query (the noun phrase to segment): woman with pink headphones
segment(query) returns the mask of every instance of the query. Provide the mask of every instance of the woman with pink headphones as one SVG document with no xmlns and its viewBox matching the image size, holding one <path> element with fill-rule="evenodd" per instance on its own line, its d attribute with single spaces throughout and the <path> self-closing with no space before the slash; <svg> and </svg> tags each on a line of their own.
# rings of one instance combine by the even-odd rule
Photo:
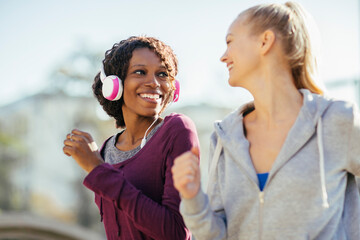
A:
<svg viewBox="0 0 360 240">
<path fill-rule="evenodd" d="M 95 201 L 99 208 L 108 239 L 190 239 L 190 235 L 179 212 L 180 197 L 178 191 L 174 188 L 171 170 L 175 157 L 199 145 L 195 124 L 187 117 L 180 114 L 171 114 L 162 119 L 160 115 L 170 103 L 177 100 L 179 96 L 179 85 L 175 78 L 177 71 L 177 59 L 171 48 L 157 39 L 149 37 L 131 37 L 116 44 L 106 52 L 101 71 L 96 75 L 93 85 L 93 92 L 107 114 L 116 120 L 116 125 L 123 130 L 106 140 L 99 152 L 90 134 L 75 129 L 65 138 L 63 150 L 65 154 L 74 158 L 79 165 L 88 173 L 84 181 L 84 185 L 95 193 Z"/>
</svg>

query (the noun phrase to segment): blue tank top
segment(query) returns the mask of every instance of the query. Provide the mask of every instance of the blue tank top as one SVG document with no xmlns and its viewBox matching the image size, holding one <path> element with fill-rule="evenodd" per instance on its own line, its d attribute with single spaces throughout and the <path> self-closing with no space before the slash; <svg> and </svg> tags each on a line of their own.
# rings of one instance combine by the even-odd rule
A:
<svg viewBox="0 0 360 240">
<path fill-rule="evenodd" d="M 259 182 L 259 185 L 260 191 L 263 191 L 263 189 L 266 183 L 268 176 L 269 173 L 259 173 L 261 174 L 257 174 Z"/>
</svg>

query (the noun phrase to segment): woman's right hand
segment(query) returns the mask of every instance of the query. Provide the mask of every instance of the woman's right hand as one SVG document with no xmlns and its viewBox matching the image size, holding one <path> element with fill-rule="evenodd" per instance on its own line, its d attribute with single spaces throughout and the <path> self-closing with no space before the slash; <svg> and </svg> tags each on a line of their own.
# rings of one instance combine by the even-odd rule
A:
<svg viewBox="0 0 360 240">
<path fill-rule="evenodd" d="M 179 156 L 175 159 L 174 164 L 172 168 L 173 179 L 174 185 L 181 195 L 182 198 L 189 199 L 195 197 L 199 190 L 201 185 L 200 180 L 199 154 L 199 150 L 197 147 L 193 147 L 190 151 L 186 152 Z"/>
<path fill-rule="evenodd" d="M 98 148 L 91 135 L 88 133 L 75 129 L 69 134 L 68 133 L 64 142 L 63 152 L 68 156 L 72 156 L 79 166 L 87 172 L 90 172 L 97 166 L 104 163 L 104 162 L 98 150 Z"/>
</svg>

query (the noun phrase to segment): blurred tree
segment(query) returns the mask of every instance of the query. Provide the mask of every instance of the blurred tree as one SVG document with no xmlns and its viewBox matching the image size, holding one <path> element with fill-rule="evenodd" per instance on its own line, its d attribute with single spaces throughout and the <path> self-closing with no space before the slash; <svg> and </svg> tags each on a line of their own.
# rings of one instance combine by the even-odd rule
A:
<svg viewBox="0 0 360 240">
<path fill-rule="evenodd" d="M 59 93 L 67 95 L 76 96 L 92 96 L 91 88 L 89 88 L 89 83 L 91 84 L 96 74 L 99 70 L 101 65 L 101 61 L 103 57 L 103 53 L 98 52 L 91 49 L 85 44 L 78 44 L 81 46 L 60 62 L 49 75 L 49 83 L 46 88 L 44 92 L 51 93 Z"/>
<path fill-rule="evenodd" d="M 18 165 L 24 162 L 24 160 L 26 153 L 26 148 L 24 144 L 15 137 L 9 134 L 4 131 L 0 131 L 0 210 L 10 211 L 11 210 L 24 210 L 26 207 L 26 202 L 19 200 L 23 198 L 18 196 L 16 189 L 12 181 L 12 174 Z M 2 129 L 1 126 L 0 124 L 0 129 Z"/>
<path fill-rule="evenodd" d="M 15 157 L 8 153 L 10 152 L 6 150 L 11 146 L 11 141 L 9 137 L 2 133 L 0 135 L 0 191 L 0 208 L 3 210 L 11 210 L 12 206 L 11 205 L 11 198 L 13 191 L 13 187 L 11 183 L 10 176 L 11 170 L 13 166 L 11 166 L 15 161 Z"/>
</svg>

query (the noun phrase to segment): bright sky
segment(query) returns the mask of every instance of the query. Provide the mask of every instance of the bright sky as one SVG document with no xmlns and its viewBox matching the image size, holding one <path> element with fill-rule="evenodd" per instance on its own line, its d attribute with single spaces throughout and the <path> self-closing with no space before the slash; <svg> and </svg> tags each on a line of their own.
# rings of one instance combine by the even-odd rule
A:
<svg viewBox="0 0 360 240">
<path fill-rule="evenodd" d="M 178 56 L 180 65 L 178 78 L 181 83 L 180 103 L 185 104 L 208 102 L 221 104 L 238 103 L 244 96 L 244 92 L 229 87 L 227 83 L 228 74 L 225 65 L 218 60 L 225 50 L 225 35 L 230 24 L 241 11 L 256 4 L 269 1 L 247 0 L 206 0 L 202 1 L 192 0 L 174 1 L 166 0 L 154 1 L 136 0 L 132 1 L 118 0 L 109 1 L 79 0 L 48 1 L 42 0 L 0 0 L 0 7 L 0 84 L 0 106 L 41 90 L 44 86 L 55 66 L 83 44 L 102 52 L 110 48 L 115 42 L 133 35 L 146 35 L 156 37 L 170 45 Z M 360 9 L 358 0 L 298 0 L 313 16 L 318 25 L 322 40 L 322 74 L 324 81 L 359 78 L 359 59 L 360 52 L 359 45 L 359 13 Z M 272 1 L 282 3 L 285 1 Z"/>
</svg>

